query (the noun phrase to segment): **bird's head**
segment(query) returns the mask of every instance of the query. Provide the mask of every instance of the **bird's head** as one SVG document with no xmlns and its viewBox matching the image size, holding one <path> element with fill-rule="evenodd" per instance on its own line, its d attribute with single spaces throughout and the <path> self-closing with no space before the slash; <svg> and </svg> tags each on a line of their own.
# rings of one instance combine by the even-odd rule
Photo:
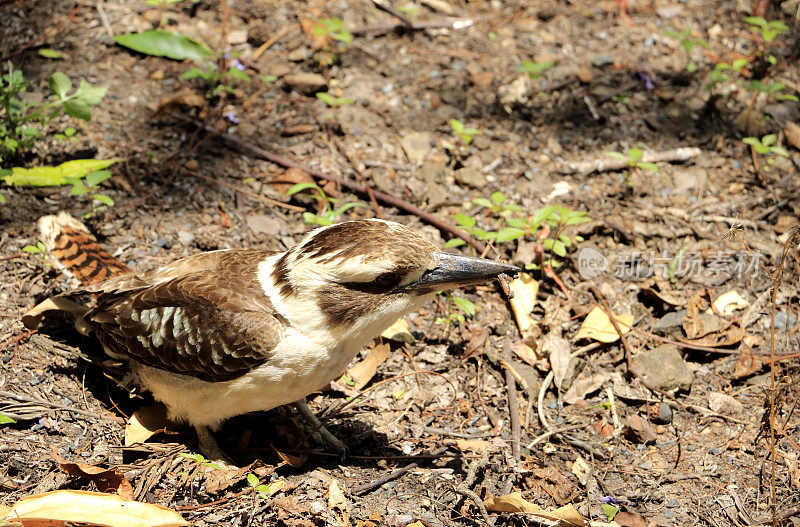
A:
<svg viewBox="0 0 800 527">
<path fill-rule="evenodd" d="M 502 273 L 514 274 L 517 270 L 515 266 L 490 260 L 462 256 L 439 251 L 437 247 L 415 230 L 394 222 L 372 219 L 346 222 L 318 229 L 310 233 L 294 248 L 276 258 L 270 276 L 274 293 L 279 295 L 282 309 L 293 323 L 302 319 L 302 327 L 308 327 L 312 317 L 335 334 L 367 341 L 381 332 L 399 317 L 419 307 L 439 291 L 490 281 Z"/>
</svg>

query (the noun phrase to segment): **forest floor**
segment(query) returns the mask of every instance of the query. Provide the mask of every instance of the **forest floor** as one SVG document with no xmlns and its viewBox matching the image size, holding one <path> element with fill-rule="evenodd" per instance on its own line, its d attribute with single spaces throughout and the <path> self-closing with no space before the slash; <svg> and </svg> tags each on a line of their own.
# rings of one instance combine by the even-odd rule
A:
<svg viewBox="0 0 800 527">
<path fill-rule="evenodd" d="M 765 18 L 784 21 L 790 31 L 771 40 L 745 22 L 750 2 L 654 0 L 632 3 L 632 27 L 622 23 L 613 0 L 444 2 L 435 0 L 394 4 L 414 22 L 410 26 L 365 0 L 281 2 L 275 0 L 175 3 L 0 0 L 0 55 L 32 83 L 25 100 L 45 100 L 48 78 L 55 70 L 109 89 L 87 122 L 60 116 L 17 165 L 30 167 L 88 158 L 123 158 L 100 188 L 115 204 L 104 208 L 88 194 L 72 196 L 69 187 L 0 187 L 6 202 L 0 208 L 0 413 L 15 421 L 0 425 L 0 507 L 57 489 L 98 490 L 98 483 L 59 468 L 64 460 L 117 469 L 131 482 L 136 500 L 170 507 L 194 525 L 348 525 L 358 526 L 529 525 L 553 520 L 530 512 L 535 505 L 558 516 L 573 509 L 588 521 L 624 525 L 750 525 L 800 521 L 800 400 L 798 219 L 800 215 L 800 81 L 797 1 L 773 2 Z M 55 318 L 31 332 L 19 317 L 38 302 L 74 286 L 44 255 L 21 250 L 37 243 L 36 219 L 63 210 L 81 218 L 111 252 L 135 269 L 145 269 L 202 250 L 255 246 L 285 250 L 301 237 L 327 210 L 307 191 L 287 197 L 291 184 L 317 181 L 333 199 L 364 204 L 332 216 L 335 221 L 380 215 L 418 229 L 440 245 L 453 236 L 419 215 L 320 178 L 314 171 L 380 191 L 454 226 L 456 222 L 520 237 L 492 242 L 485 255 L 523 265 L 553 259 L 553 273 L 531 271 L 535 285 L 517 293 L 530 302 L 521 331 L 502 290 L 492 285 L 455 292 L 407 317 L 407 338 L 374 344 L 391 348 L 357 398 L 348 384 L 311 396 L 308 403 L 350 447 L 345 460 L 306 437 L 296 413 L 286 408 L 230 419 L 215 436 L 243 470 L 224 474 L 191 457 L 198 445 L 192 429 L 177 427 L 125 448 L 125 421 L 152 401 L 147 393 L 128 394 L 99 366 L 82 358 L 98 344 Z M 209 99 L 203 79 L 181 78 L 195 63 L 139 54 L 114 43 L 114 36 L 162 27 L 204 41 L 251 80 L 225 80 L 231 89 Z M 560 219 L 583 210 L 591 222 L 543 227 L 523 223 L 552 204 L 564 207 Z M 579 330 L 594 307 L 621 315 L 623 339 L 609 323 L 603 336 Z M 506 199 L 492 210 L 472 201 L 498 192 Z M 527 232 L 509 231 L 503 210 L 527 226 Z M 65 127 L 77 128 L 73 141 L 55 138 Z M 42 47 L 60 52 L 60 59 L 44 58 Z M 251 489 L 249 473 L 267 487 Z M 451 119 L 469 130 L 455 135 Z"/>
</svg>

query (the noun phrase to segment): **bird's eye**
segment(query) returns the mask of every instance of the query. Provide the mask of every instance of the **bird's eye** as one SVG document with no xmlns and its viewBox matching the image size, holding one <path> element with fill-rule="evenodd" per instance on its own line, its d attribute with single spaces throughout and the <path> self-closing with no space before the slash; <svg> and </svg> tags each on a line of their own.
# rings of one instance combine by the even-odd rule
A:
<svg viewBox="0 0 800 527">
<path fill-rule="evenodd" d="M 376 284 L 383 288 L 390 289 L 394 287 L 399 284 L 401 278 L 399 274 L 395 272 L 387 272 L 378 276 L 375 280 Z"/>
</svg>

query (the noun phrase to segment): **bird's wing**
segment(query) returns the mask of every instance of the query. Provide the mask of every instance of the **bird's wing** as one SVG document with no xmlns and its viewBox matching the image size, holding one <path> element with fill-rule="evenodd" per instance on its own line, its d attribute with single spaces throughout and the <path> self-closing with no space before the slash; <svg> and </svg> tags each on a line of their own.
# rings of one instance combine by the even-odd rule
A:
<svg viewBox="0 0 800 527">
<path fill-rule="evenodd" d="M 194 264 L 207 259 L 200 270 L 185 262 L 176 266 L 179 262 L 139 275 L 144 284 L 118 284 L 115 278 L 108 282 L 108 288 L 101 291 L 96 304 L 85 317 L 109 350 L 153 367 L 214 382 L 237 378 L 269 358 L 271 352 L 283 337 L 284 325 L 257 280 L 258 264 L 269 252 L 254 250 L 239 250 L 214 253 L 195 257 Z"/>
</svg>

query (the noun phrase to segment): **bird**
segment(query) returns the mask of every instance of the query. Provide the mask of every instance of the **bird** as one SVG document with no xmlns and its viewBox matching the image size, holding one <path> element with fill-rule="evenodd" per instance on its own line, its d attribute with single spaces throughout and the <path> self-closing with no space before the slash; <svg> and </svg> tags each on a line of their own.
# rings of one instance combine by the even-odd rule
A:
<svg viewBox="0 0 800 527">
<path fill-rule="evenodd" d="M 198 253 L 149 270 L 133 271 L 107 257 L 83 224 L 64 212 L 38 220 L 44 244 L 68 271 L 89 264 L 90 272 L 83 271 L 83 287 L 63 294 L 67 298 L 91 293 L 95 304 L 74 311 L 84 332 L 93 332 L 109 356 L 127 362 L 133 381 L 166 406 L 170 421 L 189 423 L 197 432 L 200 451 L 209 459 L 233 466 L 212 435 L 226 419 L 295 402 L 305 418 L 316 419 L 303 398 L 339 377 L 361 349 L 399 318 L 429 302 L 437 292 L 490 281 L 501 275 L 514 275 L 519 268 L 503 262 L 441 251 L 418 231 L 398 223 L 379 219 L 348 221 L 318 228 L 305 235 L 294 247 L 281 253 L 261 248 L 224 249 Z M 115 276 L 107 278 L 109 261 Z M 80 251 L 81 240 L 89 250 Z"/>
</svg>

